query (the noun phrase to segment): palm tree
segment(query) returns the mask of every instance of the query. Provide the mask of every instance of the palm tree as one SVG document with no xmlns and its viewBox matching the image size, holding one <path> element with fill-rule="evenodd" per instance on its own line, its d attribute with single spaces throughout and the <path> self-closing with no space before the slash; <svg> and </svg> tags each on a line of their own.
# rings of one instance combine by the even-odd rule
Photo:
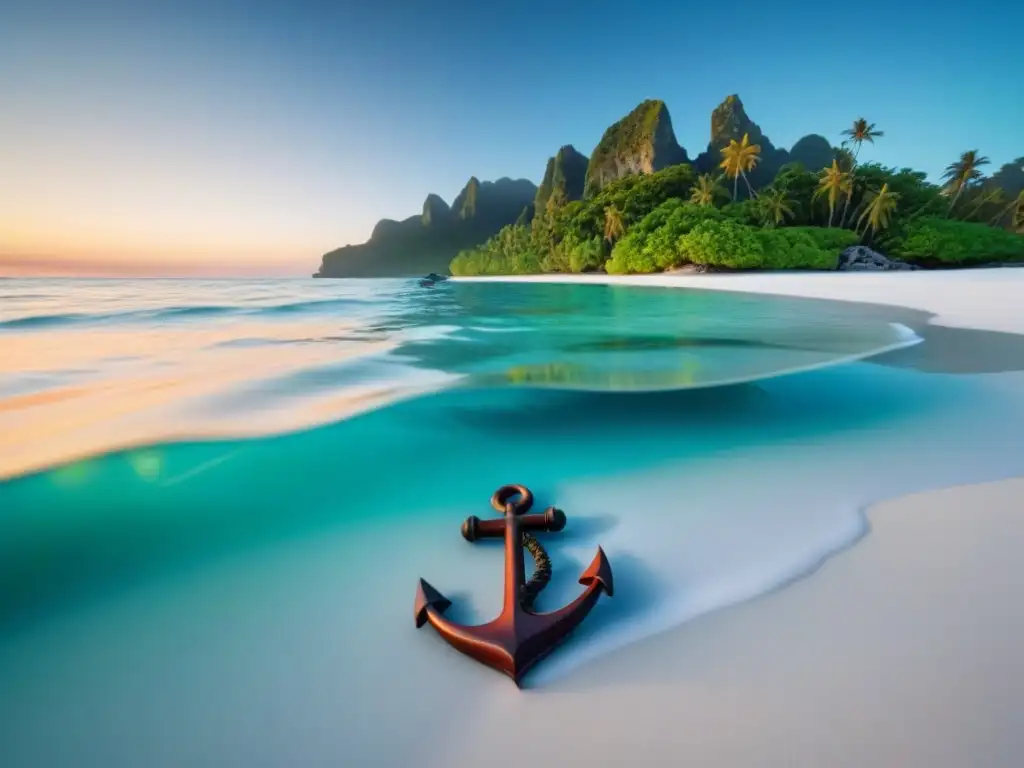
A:
<svg viewBox="0 0 1024 768">
<path fill-rule="evenodd" d="M 1012 224 L 1013 228 L 1018 232 L 1024 233 L 1024 189 L 1018 195 L 1015 202 L 1015 207 L 1013 215 Z"/>
<path fill-rule="evenodd" d="M 858 156 L 864 142 L 874 143 L 874 139 L 884 136 L 884 132 L 876 129 L 875 124 L 869 123 L 863 118 L 858 118 L 853 123 L 851 128 L 844 130 L 841 134 L 848 137 L 843 143 L 845 149 L 845 144 L 852 143 L 856 149 L 850 156 L 850 174 L 855 172 Z M 852 184 L 844 203 L 839 226 L 844 226 L 846 222 L 846 217 L 853 192 Z M 848 155 L 849 150 L 845 150 Z"/>
<path fill-rule="evenodd" d="M 749 134 L 744 134 L 741 142 L 731 139 L 729 145 L 720 149 L 724 159 L 719 165 L 725 170 L 726 175 L 732 177 L 734 181 L 733 194 L 733 200 L 737 200 L 737 184 L 739 176 L 743 177 L 751 197 L 756 197 L 747 177 L 746 172 L 753 169 L 759 161 L 760 146 L 755 144 L 749 144 Z"/>
<path fill-rule="evenodd" d="M 832 226 L 835 206 L 841 194 L 845 194 L 848 203 L 852 187 L 851 173 L 840 169 L 837 159 L 833 159 L 831 167 L 823 169 L 817 189 L 814 194 L 814 199 L 826 194 L 829 205 L 829 212 L 828 227 Z"/>
<path fill-rule="evenodd" d="M 609 205 L 605 209 L 604 239 L 610 243 L 613 243 L 624 234 L 625 230 L 621 213 L 615 205 Z"/>
<path fill-rule="evenodd" d="M 990 163 L 988 158 L 978 156 L 977 150 L 970 150 L 963 153 L 958 161 L 949 165 L 942 177 L 948 180 L 948 190 L 954 194 L 946 215 L 950 214 L 960 196 L 966 187 L 981 177 L 980 167 Z"/>
<path fill-rule="evenodd" d="M 858 118 L 853 123 L 852 127 L 843 131 L 842 134 L 848 137 L 845 143 L 850 142 L 855 146 L 855 150 L 853 154 L 853 166 L 855 167 L 860 150 L 864 141 L 874 144 L 874 139 L 884 136 L 884 132 L 876 130 L 874 122 L 869 124 L 864 118 Z"/>
<path fill-rule="evenodd" d="M 713 205 L 717 193 L 722 190 L 720 183 L 720 176 L 713 176 L 710 174 L 701 174 L 697 180 L 697 184 L 693 189 L 691 196 L 691 202 L 701 206 L 709 206 Z"/>
<path fill-rule="evenodd" d="M 865 196 L 866 207 L 858 219 L 857 226 L 866 220 L 863 236 L 870 229 L 873 235 L 879 230 L 888 227 L 891 216 L 898 202 L 898 195 L 888 190 L 888 184 L 884 183 L 879 191 L 869 190 Z"/>
<path fill-rule="evenodd" d="M 793 218 L 794 214 L 793 207 L 793 202 L 789 197 L 787 191 L 783 189 L 774 189 L 769 193 L 762 196 L 759 201 L 766 224 L 777 226 L 783 223 L 788 218 Z"/>
</svg>

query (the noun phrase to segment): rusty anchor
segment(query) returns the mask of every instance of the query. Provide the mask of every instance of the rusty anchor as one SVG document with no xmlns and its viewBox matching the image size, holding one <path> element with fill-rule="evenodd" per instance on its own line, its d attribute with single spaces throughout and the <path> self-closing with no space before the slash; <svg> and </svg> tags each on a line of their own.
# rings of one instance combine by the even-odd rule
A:
<svg viewBox="0 0 1024 768">
<path fill-rule="evenodd" d="M 427 582 L 420 578 L 414 606 L 416 628 L 429 622 L 447 643 L 459 651 L 508 676 L 519 686 L 524 675 L 572 632 L 590 612 L 603 590 L 610 598 L 613 593 L 613 580 L 611 567 L 602 549 L 598 547 L 596 555 L 579 580 L 587 589 L 571 603 L 558 610 L 546 613 L 533 613 L 532 599 L 546 581 L 546 577 L 534 591 L 529 590 L 525 578 L 524 535 L 531 531 L 561 531 L 566 522 L 565 513 L 551 506 L 542 514 L 527 514 L 533 502 L 532 493 L 523 485 L 507 485 L 498 489 L 491 498 L 491 506 L 503 513 L 503 518 L 482 520 L 474 516 L 467 518 L 462 527 L 462 535 L 470 542 L 480 539 L 504 537 L 505 568 L 503 608 L 499 616 L 490 622 L 476 626 L 463 626 L 442 616 L 452 603 Z"/>
</svg>

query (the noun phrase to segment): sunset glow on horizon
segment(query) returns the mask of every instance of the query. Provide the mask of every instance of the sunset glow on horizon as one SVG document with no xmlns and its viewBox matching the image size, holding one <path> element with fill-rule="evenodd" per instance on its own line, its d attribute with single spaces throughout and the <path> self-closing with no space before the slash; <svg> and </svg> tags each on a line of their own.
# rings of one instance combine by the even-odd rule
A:
<svg viewBox="0 0 1024 768">
<path fill-rule="evenodd" d="M 310 270 L 300 271 L 308 259 L 276 259 L 258 260 L 225 258 L 223 253 L 212 259 L 190 259 L 179 256 L 162 260 L 124 257 L 120 259 L 76 258 L 65 256 L 0 256 L 0 277 L 98 277 L 121 278 L 196 277 L 282 277 L 309 276 Z"/>
</svg>

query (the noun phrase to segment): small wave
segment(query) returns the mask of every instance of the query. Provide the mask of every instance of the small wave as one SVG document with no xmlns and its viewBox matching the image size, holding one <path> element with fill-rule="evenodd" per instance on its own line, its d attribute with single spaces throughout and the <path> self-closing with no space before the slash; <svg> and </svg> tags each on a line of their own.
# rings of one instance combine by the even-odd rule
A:
<svg viewBox="0 0 1024 768">
<path fill-rule="evenodd" d="M 5 321 L 0 321 L 0 328 L 7 329 L 28 329 L 70 324 L 88 319 L 91 316 L 87 314 L 64 314 L 60 315 L 43 315 L 23 317 Z"/>
<path fill-rule="evenodd" d="M 286 339 L 267 337 L 243 337 L 215 343 L 210 345 L 210 349 L 219 349 L 224 348 L 228 349 L 237 348 L 243 349 L 252 348 L 257 348 L 265 346 L 279 346 L 316 341 L 313 339 Z"/>
<path fill-rule="evenodd" d="M 278 313 L 282 314 L 325 309 L 334 307 L 339 308 L 370 304 L 371 302 L 365 300 L 352 298 L 329 299 L 298 302 L 271 306 L 260 308 L 258 312 L 270 314 Z"/>
<path fill-rule="evenodd" d="M 197 317 L 223 315 L 238 312 L 237 308 L 218 306 L 186 306 L 151 310 L 130 310 L 121 312 L 101 313 L 71 313 L 28 316 L 0 322 L 0 328 L 13 329 L 31 329 L 53 327 L 60 327 L 78 324 L 101 324 L 110 322 L 140 320 L 147 321 L 185 317 Z"/>
<path fill-rule="evenodd" d="M 114 322 L 156 322 L 164 320 L 203 318 L 236 315 L 260 315 L 291 314 L 307 311 L 316 311 L 332 307 L 343 308 L 367 303 L 357 299 L 333 299 L 264 306 L 234 306 L 222 305 L 174 306 L 165 308 L 102 313 L 67 313 L 27 316 L 0 322 L 0 329 L 25 330 L 53 327 L 62 327 L 80 324 L 102 324 Z"/>
</svg>

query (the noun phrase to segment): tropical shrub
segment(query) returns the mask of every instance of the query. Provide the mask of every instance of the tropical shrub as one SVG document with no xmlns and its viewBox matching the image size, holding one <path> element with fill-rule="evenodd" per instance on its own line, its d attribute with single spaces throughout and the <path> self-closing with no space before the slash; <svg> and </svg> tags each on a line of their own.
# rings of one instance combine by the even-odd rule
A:
<svg viewBox="0 0 1024 768">
<path fill-rule="evenodd" d="M 990 262 L 1024 262 L 1024 236 L 976 223 L 927 216 L 909 224 L 896 255 L 910 262 L 926 265 L 967 265 Z"/>
<path fill-rule="evenodd" d="M 750 226 L 761 226 L 763 219 L 762 209 L 756 200 L 746 200 L 736 203 L 730 203 L 724 206 L 721 211 L 724 216 L 736 222 Z"/>
<path fill-rule="evenodd" d="M 757 230 L 728 219 L 718 221 L 703 221 L 696 224 L 691 231 L 681 237 L 678 242 L 678 249 L 681 256 L 690 263 L 735 269 L 749 269 L 764 266 L 764 251 Z"/>
<path fill-rule="evenodd" d="M 728 219 L 718 221 L 707 221 L 699 223 L 687 234 L 680 238 L 678 249 L 682 258 L 692 263 L 731 269 L 804 269 L 827 270 L 836 268 L 841 248 L 836 246 L 840 239 L 830 235 L 828 242 L 814 234 L 814 228 L 752 228 Z"/>
<path fill-rule="evenodd" d="M 848 229 L 815 227 L 793 227 L 786 231 L 798 231 L 806 233 L 820 249 L 835 252 L 837 256 L 846 248 L 856 244 L 859 239 L 856 233 Z"/>
<path fill-rule="evenodd" d="M 843 247 L 836 247 L 837 237 L 825 243 L 826 238 L 819 237 L 816 233 L 831 231 L 817 228 L 795 228 L 784 228 L 764 229 L 757 231 L 764 255 L 761 267 L 767 269 L 801 269 L 832 270 L 838 266 L 838 257 Z M 838 230 L 847 234 L 846 242 L 856 241 L 856 235 L 848 230 Z"/>
<path fill-rule="evenodd" d="M 582 242 L 573 242 L 568 253 L 568 263 L 569 271 L 576 273 L 595 271 L 601 268 L 607 257 L 603 241 L 596 237 Z"/>
<path fill-rule="evenodd" d="M 637 223 L 615 246 L 605 268 L 610 274 L 648 273 L 666 269 L 687 261 L 679 249 L 679 238 L 688 233 L 701 222 L 724 219 L 722 212 L 710 206 L 703 206 L 673 198 L 659 206 Z"/>
</svg>

